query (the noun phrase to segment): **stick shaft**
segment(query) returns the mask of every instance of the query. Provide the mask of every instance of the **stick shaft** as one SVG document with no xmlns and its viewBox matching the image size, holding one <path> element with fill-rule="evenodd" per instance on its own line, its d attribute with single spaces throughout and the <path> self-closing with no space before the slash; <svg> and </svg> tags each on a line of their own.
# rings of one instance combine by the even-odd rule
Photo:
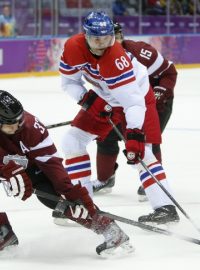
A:
<svg viewBox="0 0 200 270">
<path fill-rule="evenodd" d="M 108 217 L 117 221 L 134 226 L 138 227 L 141 229 L 157 233 L 169 236 L 172 236 L 181 240 L 182 240 L 199 245 L 200 245 L 200 240 L 182 235 L 171 232 L 167 230 L 162 229 L 157 227 L 148 225 L 129 219 L 102 211 L 100 211 L 99 209 L 98 214 L 103 216 Z M 34 189 L 33 192 L 35 194 L 38 196 L 54 201 L 58 202 L 59 203 L 64 204 L 64 207 L 73 206 L 74 206 L 74 203 L 64 199 L 58 196 L 54 195 L 41 191 Z"/>
<path fill-rule="evenodd" d="M 72 121 L 64 121 L 66 122 L 62 122 L 55 124 L 47 125 L 46 128 L 49 129 L 63 126 L 68 125 L 70 125 Z"/>
<path fill-rule="evenodd" d="M 151 176 L 154 180 L 168 197 L 174 204 L 182 213 L 191 223 L 198 232 L 200 232 L 200 229 L 190 217 L 184 210 L 180 205 L 175 199 L 167 190 L 153 174 L 148 167 L 144 162 L 144 161 L 139 158 L 138 159 L 140 163 L 143 167 Z M 116 133 L 124 142 L 125 143 L 126 141 L 123 135 L 110 118 L 108 118 L 109 123 L 110 123 L 116 132 Z"/>
</svg>

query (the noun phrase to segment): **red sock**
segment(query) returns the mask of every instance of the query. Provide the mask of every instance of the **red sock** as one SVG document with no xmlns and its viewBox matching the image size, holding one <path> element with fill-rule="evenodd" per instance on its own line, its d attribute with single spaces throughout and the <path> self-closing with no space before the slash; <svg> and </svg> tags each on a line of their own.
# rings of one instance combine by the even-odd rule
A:
<svg viewBox="0 0 200 270">
<path fill-rule="evenodd" d="M 10 224 L 6 213 L 2 212 L 0 214 L 0 225 Z"/>
<path fill-rule="evenodd" d="M 118 155 L 117 154 L 113 155 L 108 155 L 102 154 L 97 152 L 96 162 L 97 172 L 97 179 L 102 182 L 107 180 L 114 174 L 115 170 L 115 165 L 117 158 Z"/>
</svg>

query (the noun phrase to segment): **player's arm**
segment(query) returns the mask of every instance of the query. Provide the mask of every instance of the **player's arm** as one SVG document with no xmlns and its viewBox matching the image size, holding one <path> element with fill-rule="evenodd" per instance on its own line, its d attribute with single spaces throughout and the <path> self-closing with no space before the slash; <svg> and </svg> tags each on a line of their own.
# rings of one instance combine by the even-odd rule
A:
<svg viewBox="0 0 200 270">
<path fill-rule="evenodd" d="M 59 69 L 61 76 L 61 86 L 64 92 L 77 101 L 77 102 L 81 100 L 86 92 L 87 92 L 86 88 L 84 87 L 84 83 L 82 79 L 82 73 L 77 63 L 77 59 L 81 59 L 83 57 L 79 58 L 80 53 L 77 49 L 75 45 L 70 42 L 66 42 L 60 61 L 60 65 Z M 72 59 L 67 56 L 70 55 L 76 55 L 77 57 L 76 59 L 72 58 Z"/>
</svg>

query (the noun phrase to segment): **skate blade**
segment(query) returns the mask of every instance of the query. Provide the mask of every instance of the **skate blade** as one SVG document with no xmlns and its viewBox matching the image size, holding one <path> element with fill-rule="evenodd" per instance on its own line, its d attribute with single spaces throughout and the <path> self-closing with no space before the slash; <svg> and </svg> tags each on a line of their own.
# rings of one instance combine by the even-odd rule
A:
<svg viewBox="0 0 200 270">
<path fill-rule="evenodd" d="M 65 218 L 54 218 L 53 220 L 54 224 L 59 225 L 57 226 L 72 227 L 77 227 L 81 226 L 77 223 L 69 219 Z"/>
<path fill-rule="evenodd" d="M 149 222 L 140 222 L 146 225 L 149 225 L 154 227 L 155 226 L 160 229 L 167 230 L 169 230 L 176 227 L 179 223 L 179 221 L 172 221 L 165 223 Z M 154 233 L 153 231 L 145 230 L 146 232 L 150 233 Z"/>
<path fill-rule="evenodd" d="M 17 256 L 18 250 L 18 246 L 17 244 L 15 245 L 7 246 L 4 248 L 0 250 L 0 258 L 3 259 L 9 259 L 14 257 Z"/>
<path fill-rule="evenodd" d="M 108 259 L 124 257 L 131 255 L 135 250 L 135 249 L 129 241 L 127 241 L 120 245 L 120 246 L 104 250 L 100 253 L 100 256 L 103 258 Z"/>
<path fill-rule="evenodd" d="M 144 202 L 148 201 L 148 199 L 146 195 L 138 195 L 138 201 L 140 202 Z"/>
<path fill-rule="evenodd" d="M 94 192 L 94 196 L 95 195 L 101 194 L 100 195 L 108 194 L 112 193 L 112 188 L 106 187 L 108 188 L 102 188 L 101 190 Z"/>
</svg>

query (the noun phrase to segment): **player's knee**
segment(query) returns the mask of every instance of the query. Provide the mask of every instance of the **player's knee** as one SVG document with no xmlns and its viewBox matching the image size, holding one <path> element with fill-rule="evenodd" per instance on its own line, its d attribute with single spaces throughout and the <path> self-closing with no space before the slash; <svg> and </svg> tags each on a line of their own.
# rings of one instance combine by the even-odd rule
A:
<svg viewBox="0 0 200 270">
<path fill-rule="evenodd" d="M 90 136 L 85 132 L 77 128 L 73 127 L 65 134 L 65 135 L 62 141 L 62 145 L 61 143 L 62 149 L 66 157 L 72 157 L 78 155 L 87 154 L 86 147 L 91 140 L 92 142 L 93 137 L 92 137 L 93 135 Z"/>
</svg>

